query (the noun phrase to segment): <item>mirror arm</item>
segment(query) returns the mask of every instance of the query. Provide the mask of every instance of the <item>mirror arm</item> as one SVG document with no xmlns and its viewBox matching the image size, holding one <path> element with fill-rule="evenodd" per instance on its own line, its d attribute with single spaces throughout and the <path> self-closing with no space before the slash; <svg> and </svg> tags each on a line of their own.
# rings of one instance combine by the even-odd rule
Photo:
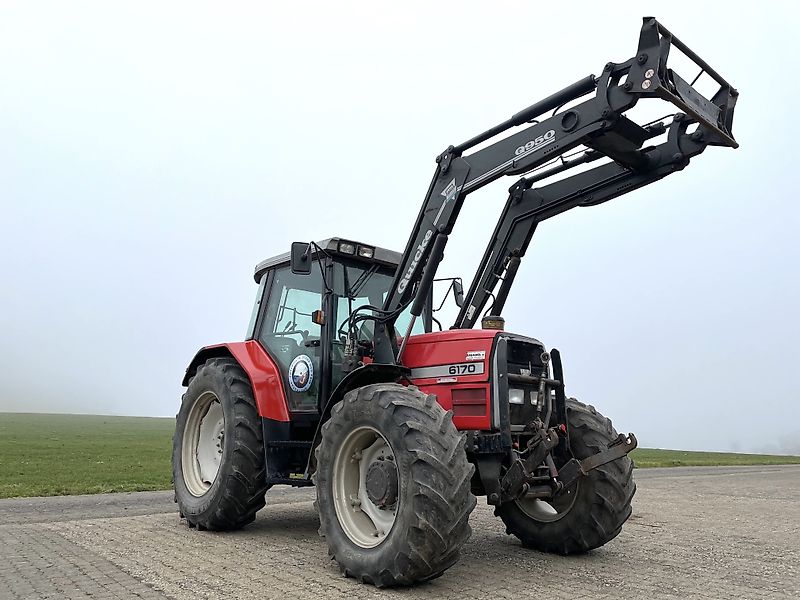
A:
<svg viewBox="0 0 800 600">
<path fill-rule="evenodd" d="M 437 278 L 432 281 L 436 282 L 445 281 L 451 281 L 445 293 L 439 306 L 431 311 L 436 313 L 442 309 L 452 289 L 453 292 L 454 300 L 459 309 L 463 304 L 464 298 L 463 289 L 463 285 L 460 277 L 447 277 L 445 278 Z"/>
</svg>

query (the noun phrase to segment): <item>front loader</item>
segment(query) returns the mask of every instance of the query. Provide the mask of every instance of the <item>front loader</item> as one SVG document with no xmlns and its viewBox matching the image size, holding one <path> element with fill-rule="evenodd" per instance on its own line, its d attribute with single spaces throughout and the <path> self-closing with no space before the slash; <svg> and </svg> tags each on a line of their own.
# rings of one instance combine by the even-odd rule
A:
<svg viewBox="0 0 800 600">
<path fill-rule="evenodd" d="M 255 272 L 258 294 L 245 341 L 203 347 L 191 361 L 183 382 L 187 389 L 177 418 L 173 462 L 176 501 L 189 527 L 230 531 L 252 522 L 273 485 L 316 486 L 316 507 L 330 553 L 345 574 L 379 586 L 406 585 L 435 578 L 455 563 L 471 532 L 468 520 L 478 495 L 485 497 L 510 532 L 531 548 L 564 554 L 587 552 L 615 538 L 630 515 L 635 486 L 628 453 L 638 445 L 634 434 L 618 435 L 610 421 L 592 407 L 567 397 L 560 353 L 533 338 L 504 330 L 503 308 L 538 223 L 570 209 L 598 205 L 681 170 L 709 146 L 737 147 L 731 128 L 738 92 L 700 57 L 652 17 L 643 22 L 636 55 L 621 63 L 607 62 L 599 76 L 589 75 L 464 143 L 449 147 L 437 157 L 437 168 L 403 254 L 343 238 L 292 245 L 291 251 L 260 263 Z M 463 202 L 470 193 L 504 176 L 517 176 L 468 291 L 457 277 L 449 281 L 459 312 L 451 328 L 434 330 L 433 283 Z M 641 100 L 661 100 L 673 105 L 668 116 L 639 125 L 630 112 Z M 667 65 L 670 52 L 678 50 L 701 71 L 690 84 Z M 704 97 L 694 85 L 703 74 L 716 91 Z"/>
</svg>

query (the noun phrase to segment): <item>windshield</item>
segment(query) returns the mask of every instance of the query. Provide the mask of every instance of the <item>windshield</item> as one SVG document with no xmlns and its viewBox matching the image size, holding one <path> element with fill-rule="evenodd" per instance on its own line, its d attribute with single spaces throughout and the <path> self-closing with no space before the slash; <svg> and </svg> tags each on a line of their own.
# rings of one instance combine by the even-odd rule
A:
<svg viewBox="0 0 800 600">
<path fill-rule="evenodd" d="M 366 305 L 381 309 L 393 279 L 394 273 L 384 268 L 380 269 L 376 266 L 340 263 L 336 262 L 333 287 L 336 297 L 336 341 L 342 340 L 346 336 L 349 324 L 348 320 L 352 311 Z M 372 339 L 374 332 L 374 321 L 369 320 L 357 322 L 358 339 Z M 396 320 L 395 327 L 399 335 L 404 335 L 411 320 L 410 305 Z M 424 318 L 418 318 L 412 330 L 412 334 L 425 333 Z M 371 311 L 360 311 L 359 314 L 371 314 Z"/>
</svg>

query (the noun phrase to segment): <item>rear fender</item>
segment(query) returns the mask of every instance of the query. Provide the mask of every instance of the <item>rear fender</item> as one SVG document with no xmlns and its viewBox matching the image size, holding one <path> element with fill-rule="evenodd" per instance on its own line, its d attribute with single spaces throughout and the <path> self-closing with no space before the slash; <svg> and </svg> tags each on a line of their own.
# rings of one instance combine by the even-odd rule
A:
<svg viewBox="0 0 800 600">
<path fill-rule="evenodd" d="M 211 358 L 228 357 L 233 358 L 247 374 L 252 386 L 257 406 L 258 412 L 261 417 L 283 422 L 289 422 L 290 418 L 281 373 L 275 362 L 267 353 L 259 343 L 253 340 L 243 342 L 228 343 L 204 347 L 195 356 L 190 363 L 183 379 L 182 385 L 187 386 L 199 367 Z"/>
<path fill-rule="evenodd" d="M 347 374 L 337 386 L 328 399 L 322 411 L 320 420 L 317 426 L 312 445 L 312 450 L 309 456 L 306 472 L 308 476 L 314 472 L 316 467 L 314 450 L 320 442 L 322 427 L 330 417 L 331 410 L 335 404 L 342 400 L 347 392 L 367 385 L 377 383 L 398 382 L 402 380 L 409 380 L 410 370 L 402 365 L 371 363 L 362 366 Z"/>
</svg>

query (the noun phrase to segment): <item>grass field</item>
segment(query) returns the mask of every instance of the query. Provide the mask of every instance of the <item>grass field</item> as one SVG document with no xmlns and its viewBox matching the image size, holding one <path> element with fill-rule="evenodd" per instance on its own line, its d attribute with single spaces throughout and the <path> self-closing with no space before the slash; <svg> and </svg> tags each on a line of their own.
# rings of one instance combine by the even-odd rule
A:
<svg viewBox="0 0 800 600">
<path fill-rule="evenodd" d="M 0 413 L 0 498 L 23 496 L 42 496 L 169 489 L 171 485 L 171 444 L 174 422 L 171 418 L 153 418 Z M 638 467 L 706 466 L 721 465 L 800 464 L 800 457 L 649 449 L 641 448 L 632 453 Z"/>
<path fill-rule="evenodd" d="M 638 468 L 657 467 L 704 466 L 772 465 L 783 464 L 800 464 L 800 456 L 766 455 L 754 454 L 688 451 L 642 448 L 638 448 L 631 453 Z"/>
<path fill-rule="evenodd" d="M 164 489 L 171 487 L 171 442 L 175 419 L 70 415 L 24 414 L 0 413 L 0 497 L 62 495 Z"/>
</svg>

